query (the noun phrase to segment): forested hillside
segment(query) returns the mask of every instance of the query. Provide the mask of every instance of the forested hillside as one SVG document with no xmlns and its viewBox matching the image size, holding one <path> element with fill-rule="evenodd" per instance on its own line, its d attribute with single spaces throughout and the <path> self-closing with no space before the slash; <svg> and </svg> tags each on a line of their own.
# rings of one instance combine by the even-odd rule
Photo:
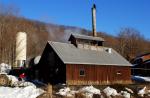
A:
<svg viewBox="0 0 150 98">
<path fill-rule="evenodd" d="M 15 59 L 15 40 L 16 33 L 21 31 L 27 33 L 27 53 L 28 59 L 41 54 L 42 53 L 47 41 L 50 40 L 63 42 L 67 42 L 68 36 L 72 33 L 78 33 L 82 34 L 91 35 L 91 31 L 80 28 L 68 26 L 58 25 L 45 23 L 33 20 L 30 20 L 17 15 L 17 12 L 13 10 L 8 8 L 9 9 L 0 8 L 0 63 L 4 62 L 7 63 L 12 64 Z M 114 48 L 126 58 L 129 60 L 140 54 L 150 52 L 150 41 L 145 39 L 140 33 L 140 32 L 133 28 L 125 27 L 120 30 L 120 32 L 115 32 L 119 34 L 117 36 L 113 36 L 109 35 L 109 32 L 106 33 L 102 32 L 98 32 L 98 36 L 102 37 L 106 40 L 105 45 Z"/>
</svg>

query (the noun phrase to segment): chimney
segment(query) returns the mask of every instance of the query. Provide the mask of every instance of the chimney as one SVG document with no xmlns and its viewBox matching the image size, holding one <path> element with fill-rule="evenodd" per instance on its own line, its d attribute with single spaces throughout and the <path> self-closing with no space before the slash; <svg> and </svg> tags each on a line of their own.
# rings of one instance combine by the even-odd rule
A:
<svg viewBox="0 0 150 98">
<path fill-rule="evenodd" d="M 96 37 L 97 36 L 96 27 L 96 6 L 97 5 L 93 4 L 92 11 L 92 26 L 93 36 Z"/>
</svg>

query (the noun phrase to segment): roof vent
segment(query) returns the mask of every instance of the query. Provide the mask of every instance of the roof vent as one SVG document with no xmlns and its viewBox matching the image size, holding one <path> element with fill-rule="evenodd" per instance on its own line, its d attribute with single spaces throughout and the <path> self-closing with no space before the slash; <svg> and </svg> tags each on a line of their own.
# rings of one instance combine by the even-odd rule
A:
<svg viewBox="0 0 150 98">
<path fill-rule="evenodd" d="M 111 53 L 112 53 L 112 49 L 111 48 L 107 48 L 106 51 L 106 52 Z"/>
</svg>

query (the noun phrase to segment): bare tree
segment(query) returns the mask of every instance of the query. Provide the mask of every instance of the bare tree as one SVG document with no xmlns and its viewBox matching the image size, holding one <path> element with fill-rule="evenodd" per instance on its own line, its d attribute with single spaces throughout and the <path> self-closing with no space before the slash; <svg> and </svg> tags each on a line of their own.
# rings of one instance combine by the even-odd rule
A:
<svg viewBox="0 0 150 98">
<path fill-rule="evenodd" d="M 144 37 L 140 34 L 140 32 L 132 28 L 125 28 L 121 29 L 121 30 L 118 35 L 118 42 L 119 40 L 118 50 L 121 54 L 129 60 L 130 60 L 136 56 L 134 55 L 138 55 L 141 51 L 142 53 L 143 49 L 141 49 L 142 42 L 144 41 Z"/>
</svg>

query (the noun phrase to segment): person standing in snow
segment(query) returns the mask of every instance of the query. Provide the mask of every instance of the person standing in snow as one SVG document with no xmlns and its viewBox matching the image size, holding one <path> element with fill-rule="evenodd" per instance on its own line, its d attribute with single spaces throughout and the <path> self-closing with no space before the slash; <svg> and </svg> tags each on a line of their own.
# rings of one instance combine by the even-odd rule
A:
<svg viewBox="0 0 150 98">
<path fill-rule="evenodd" d="M 19 81 L 22 81 L 26 79 L 26 77 L 25 73 L 23 73 L 19 75 Z"/>
</svg>

